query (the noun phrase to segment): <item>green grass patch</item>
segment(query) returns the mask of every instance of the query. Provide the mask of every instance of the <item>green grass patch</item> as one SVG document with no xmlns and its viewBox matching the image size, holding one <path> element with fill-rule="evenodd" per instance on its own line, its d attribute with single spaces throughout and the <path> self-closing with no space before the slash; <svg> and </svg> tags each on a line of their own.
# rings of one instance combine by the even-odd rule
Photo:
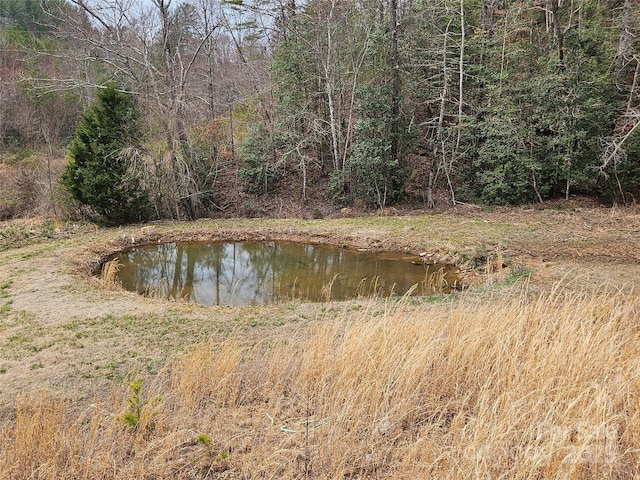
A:
<svg viewBox="0 0 640 480">
<path fill-rule="evenodd" d="M 22 254 L 21 257 L 23 259 L 28 259 L 38 257 L 50 249 L 39 249 L 34 251 L 33 251 Z"/>
<path fill-rule="evenodd" d="M 5 298 L 9 297 L 10 293 L 9 294 L 9 289 L 13 283 L 13 281 L 11 280 L 5 280 L 7 281 L 0 282 L 0 298 Z"/>
<path fill-rule="evenodd" d="M 11 312 L 12 307 L 12 303 L 11 301 L 7 301 L 2 305 L 0 307 L 0 318 L 1 318 L 7 315 Z"/>
<path fill-rule="evenodd" d="M 531 268 L 526 266 L 516 265 L 518 266 L 512 266 L 508 274 L 502 283 L 505 285 L 511 285 L 522 279 L 527 279 L 532 277 L 535 271 Z"/>
</svg>

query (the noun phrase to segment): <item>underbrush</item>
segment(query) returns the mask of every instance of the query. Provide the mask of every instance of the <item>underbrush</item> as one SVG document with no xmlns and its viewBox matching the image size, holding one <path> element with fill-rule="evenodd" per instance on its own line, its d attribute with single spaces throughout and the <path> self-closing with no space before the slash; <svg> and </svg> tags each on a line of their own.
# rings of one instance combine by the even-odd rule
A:
<svg viewBox="0 0 640 480">
<path fill-rule="evenodd" d="M 520 289 L 489 302 L 464 295 L 453 303 L 414 306 L 390 303 L 381 315 L 379 305 L 357 310 L 349 309 L 290 335 L 248 345 L 246 338 L 210 339 L 172 362 L 155 377 L 116 392 L 110 400 L 97 400 L 84 409 L 43 394 L 18 399 L 15 419 L 0 430 L 0 479 L 109 478 L 189 479 L 194 478 L 397 478 L 561 478 L 565 479 L 630 478 L 638 474 L 640 434 L 640 325 L 640 300 L 637 296 L 604 290 L 583 293 L 565 292 L 559 285 L 551 292 L 532 299 Z M 135 414 L 135 422 L 123 421 Z"/>
<path fill-rule="evenodd" d="M 60 201 L 57 185 L 58 178 L 65 164 L 64 157 L 59 155 L 47 161 L 47 154 L 43 152 L 32 152 L 26 151 L 17 156 L 5 155 L 0 159 L 0 220 L 48 215 L 61 213 L 61 205 L 57 205 Z"/>
</svg>

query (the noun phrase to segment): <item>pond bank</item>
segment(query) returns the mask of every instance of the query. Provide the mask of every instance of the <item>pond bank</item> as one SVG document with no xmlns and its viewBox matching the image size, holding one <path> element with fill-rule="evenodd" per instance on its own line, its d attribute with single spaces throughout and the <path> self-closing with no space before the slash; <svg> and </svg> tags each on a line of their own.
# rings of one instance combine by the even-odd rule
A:
<svg viewBox="0 0 640 480">
<path fill-rule="evenodd" d="M 473 209 L 436 215 L 347 218 L 329 220 L 263 219 L 206 220 L 189 223 L 161 223 L 117 229 L 100 229 L 87 225 L 5 222 L 0 227 L 4 244 L 0 256 L 0 380 L 3 386 L 0 396 L 1 410 L 7 415 L 16 397 L 29 390 L 44 388 L 69 399 L 80 400 L 103 394 L 133 371 L 149 376 L 160 369 L 170 357 L 211 336 L 224 337 L 241 330 L 248 342 L 305 328 L 334 311 L 364 308 L 362 301 L 312 305 L 300 303 L 255 307 L 204 307 L 178 302 L 162 302 L 117 290 L 105 290 L 91 273 L 109 253 L 139 244 L 181 240 L 211 240 L 279 239 L 352 246 L 377 251 L 385 250 L 427 255 L 437 261 L 451 261 L 461 267 L 471 288 L 465 295 L 494 295 L 512 287 L 502 280 L 510 271 L 501 265 L 533 271 L 528 288 L 533 292 L 549 290 L 558 280 L 577 290 L 607 284 L 620 289 L 634 289 L 640 279 L 640 213 L 639 209 L 506 210 L 481 211 Z M 366 304 L 366 308 L 385 308 L 383 301 L 377 307 Z"/>
</svg>

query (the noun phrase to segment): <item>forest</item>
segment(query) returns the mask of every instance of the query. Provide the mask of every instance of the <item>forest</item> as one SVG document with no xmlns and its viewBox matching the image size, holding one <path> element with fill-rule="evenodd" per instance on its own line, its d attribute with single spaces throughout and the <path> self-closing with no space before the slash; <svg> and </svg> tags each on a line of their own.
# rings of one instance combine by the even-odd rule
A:
<svg viewBox="0 0 640 480">
<path fill-rule="evenodd" d="M 398 204 L 427 208 L 464 203 L 507 205 L 538 203 L 585 194 L 608 204 L 633 204 L 640 194 L 640 124 L 638 14 L 634 0 L 310 0 L 0 0 L 0 219 L 41 213 L 83 217 L 110 225 L 152 219 L 192 219 L 208 216 L 277 214 L 286 201 L 300 205 L 302 214 L 320 217 L 339 208 L 383 209 Z"/>
</svg>

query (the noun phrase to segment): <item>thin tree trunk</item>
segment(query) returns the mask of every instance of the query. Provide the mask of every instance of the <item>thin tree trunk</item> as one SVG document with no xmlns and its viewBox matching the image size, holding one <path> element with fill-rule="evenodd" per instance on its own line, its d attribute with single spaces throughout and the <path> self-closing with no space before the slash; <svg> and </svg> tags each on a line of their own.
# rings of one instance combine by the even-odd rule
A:
<svg viewBox="0 0 640 480">
<path fill-rule="evenodd" d="M 329 111 L 332 148 L 333 166 L 336 171 L 342 168 L 340 160 L 337 122 L 333 94 L 334 96 L 331 74 L 331 67 L 333 58 L 333 45 L 332 28 L 333 16 L 335 5 L 335 0 L 333 0 L 327 21 L 327 55 L 324 63 L 325 83 L 325 89 Z"/>
<path fill-rule="evenodd" d="M 498 96 L 501 97 L 505 67 L 506 60 L 506 48 L 507 38 L 508 16 L 508 11 L 504 17 L 503 39 L 502 43 L 501 60 L 500 66 L 499 87 L 499 91 Z"/>
<path fill-rule="evenodd" d="M 465 30 L 466 28 L 465 23 L 464 0 L 460 0 L 460 9 L 461 33 L 459 63 L 459 91 L 458 114 L 458 131 L 456 143 L 456 152 L 459 147 L 461 134 L 461 128 L 463 112 L 464 74 L 464 64 L 465 38 Z"/>
<path fill-rule="evenodd" d="M 556 44 L 558 59 L 561 68 L 564 64 L 564 37 L 565 31 L 561 28 L 560 19 L 560 0 L 551 0 L 551 25 L 554 37 Z"/>
<path fill-rule="evenodd" d="M 435 208 L 435 204 L 433 194 L 433 189 L 435 181 L 434 174 L 432 169 L 430 169 L 429 172 L 428 176 L 427 195 L 427 208 Z"/>
<path fill-rule="evenodd" d="M 442 148 L 442 167 L 447 171 L 446 159 L 444 152 L 445 145 L 443 139 L 443 134 L 444 120 L 449 87 L 449 76 L 447 64 L 448 54 L 448 41 L 449 29 L 453 19 L 450 19 L 445 30 L 444 37 L 442 62 L 443 80 L 443 84 L 440 96 L 440 106 L 437 126 L 436 131 L 436 140 L 433 151 L 434 158 L 438 155 L 438 148 Z M 435 183 L 436 177 L 433 173 L 433 166 L 435 162 L 432 161 L 429 171 L 429 176 L 427 190 L 427 204 L 428 208 L 434 208 L 435 204 L 433 197 L 433 187 Z M 450 189 L 453 192 L 452 186 L 449 184 Z"/>
<path fill-rule="evenodd" d="M 494 23 L 495 0 L 482 0 L 482 29 L 484 32 L 488 32 L 492 31 Z"/>
<path fill-rule="evenodd" d="M 441 141 L 444 121 L 446 102 L 448 94 L 449 77 L 447 65 L 448 43 L 449 28 L 451 24 L 452 20 L 450 20 L 447 25 L 444 35 L 442 67 L 443 75 L 443 85 L 440 97 L 440 107 L 436 135 L 438 141 Z"/>
<path fill-rule="evenodd" d="M 391 0 L 391 50 L 392 72 L 392 121 L 391 144 L 391 154 L 393 161 L 398 159 L 399 116 L 400 98 L 400 73 L 399 64 L 398 41 L 397 0 Z"/>
<path fill-rule="evenodd" d="M 638 77 L 640 69 L 640 60 L 635 59 L 636 63 L 636 67 L 634 73 L 633 79 L 628 98 L 626 113 L 628 114 L 631 112 L 633 104 L 633 100 L 635 97 L 635 90 L 637 86 L 638 81 Z"/>
<path fill-rule="evenodd" d="M 332 148 L 333 166 L 336 171 L 341 169 L 340 160 L 338 141 L 338 137 L 336 121 L 335 108 L 333 96 L 333 90 L 329 76 L 328 71 L 325 70 L 325 86 L 327 97 L 329 112 Z"/>
<path fill-rule="evenodd" d="M 445 173 L 447 177 L 451 193 L 452 200 L 452 204 L 456 205 L 455 195 L 450 176 L 450 172 L 456 160 L 458 150 L 460 145 L 461 137 L 463 111 L 464 95 L 464 58 L 466 35 L 466 31 L 464 5 L 464 0 L 460 0 L 460 12 L 461 32 L 459 62 L 459 75 L 458 122 L 457 135 L 455 147 L 452 152 L 450 163 L 447 169 L 445 167 Z"/>
<path fill-rule="evenodd" d="M 208 48 L 207 60 L 208 66 L 208 86 L 209 106 L 210 120 L 214 121 L 216 116 L 215 107 L 215 101 L 214 78 L 215 72 L 213 56 L 213 49 L 210 45 Z"/>
<path fill-rule="evenodd" d="M 303 200 L 307 199 L 306 193 L 307 181 L 307 162 L 306 157 L 305 155 L 301 155 L 301 159 L 300 164 L 302 171 L 303 175 L 302 196 Z"/>
<path fill-rule="evenodd" d="M 51 162 L 53 155 L 53 146 L 50 134 L 49 133 L 49 129 L 43 121 L 42 126 L 42 132 L 46 142 L 47 146 L 47 172 L 49 188 L 49 193 L 50 201 L 53 211 L 54 215 L 57 215 L 56 207 L 54 199 L 53 182 L 52 177 Z"/>
<path fill-rule="evenodd" d="M 356 100 L 356 93 L 358 82 L 358 76 L 362 65 L 365 59 L 369 46 L 369 41 L 370 31 L 368 31 L 365 43 L 360 52 L 357 62 L 353 61 L 353 78 L 352 82 L 349 106 L 349 112 L 346 125 L 343 145 L 341 165 L 344 166 L 346 163 L 347 157 L 349 150 L 349 146 L 352 142 L 353 132 L 354 132 L 353 123 Z"/>
<path fill-rule="evenodd" d="M 233 114 L 233 104 L 232 102 L 229 106 L 230 131 L 231 158 L 233 162 L 235 159 L 235 146 L 234 135 Z"/>
<path fill-rule="evenodd" d="M 624 0 L 622 20 L 615 65 L 616 79 L 619 89 L 624 83 L 624 73 L 625 67 L 630 60 L 635 34 L 635 0 Z"/>
<path fill-rule="evenodd" d="M 539 203 L 544 203 L 543 199 L 542 198 L 537 185 L 537 181 L 536 174 L 534 169 L 531 169 L 532 175 L 532 185 L 535 193 L 539 201 Z"/>
</svg>

